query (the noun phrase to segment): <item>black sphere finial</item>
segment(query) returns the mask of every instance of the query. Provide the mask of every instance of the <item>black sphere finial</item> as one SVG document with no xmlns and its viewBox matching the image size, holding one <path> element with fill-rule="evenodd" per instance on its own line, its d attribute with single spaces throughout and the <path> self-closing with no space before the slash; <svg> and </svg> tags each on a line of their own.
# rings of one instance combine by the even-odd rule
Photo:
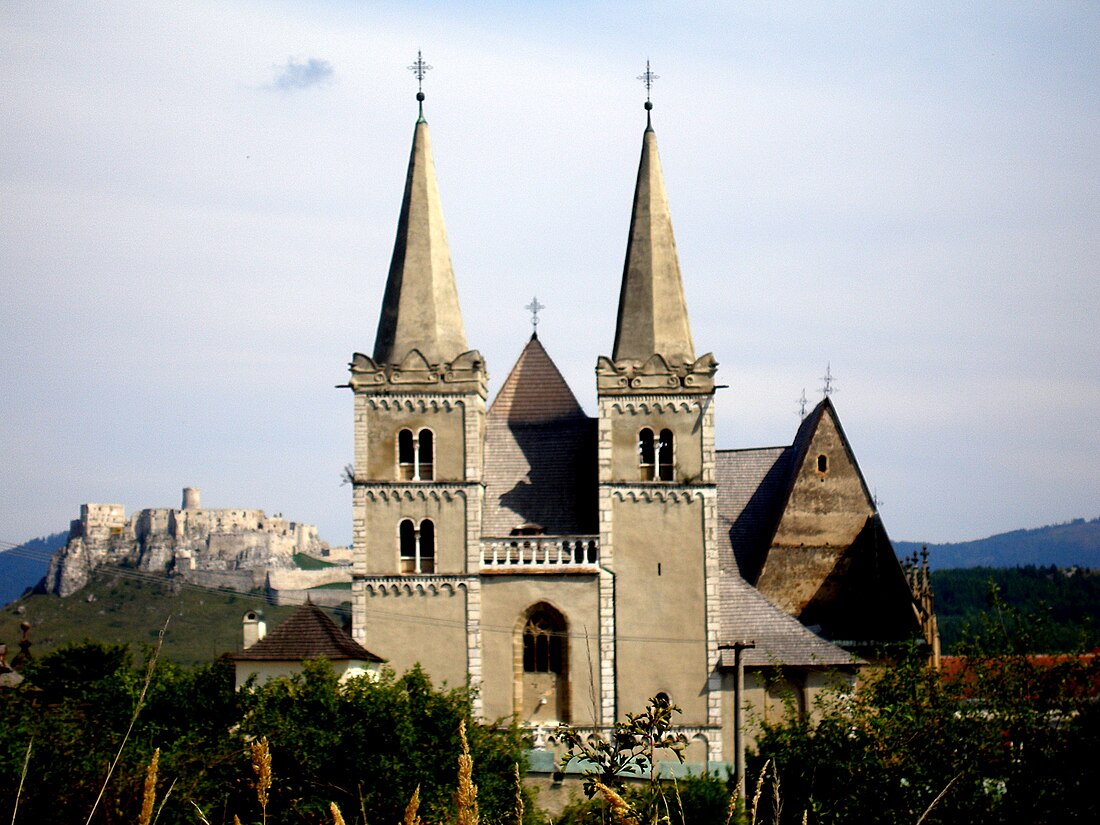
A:
<svg viewBox="0 0 1100 825">
<path fill-rule="evenodd" d="M 421 91 L 417 93 L 416 97 L 417 101 L 422 102 L 425 100 L 425 96 L 423 92 Z"/>
<path fill-rule="evenodd" d="M 646 111 L 650 111 L 653 109 L 653 105 L 651 101 L 647 100 L 644 105 L 644 107 Z"/>
</svg>

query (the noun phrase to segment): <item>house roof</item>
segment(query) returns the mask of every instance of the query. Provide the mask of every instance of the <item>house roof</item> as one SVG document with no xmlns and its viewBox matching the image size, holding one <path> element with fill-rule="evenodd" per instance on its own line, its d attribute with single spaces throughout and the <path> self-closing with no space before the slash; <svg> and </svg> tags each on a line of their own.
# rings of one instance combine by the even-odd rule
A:
<svg viewBox="0 0 1100 825">
<path fill-rule="evenodd" d="M 813 633 L 796 619 L 770 602 L 766 597 L 748 583 L 735 571 L 723 571 L 719 584 L 720 603 L 719 614 L 722 642 L 753 641 L 756 647 L 743 652 L 743 665 L 753 667 L 778 666 L 815 666 L 824 667 L 857 666 L 865 662 Z M 734 666 L 734 653 L 730 650 L 722 650 L 720 666 L 724 668 Z"/>
<path fill-rule="evenodd" d="M 232 655 L 233 659 L 239 661 L 298 661 L 322 657 L 330 661 L 357 660 L 379 662 L 385 661 L 358 644 L 340 628 L 317 606 L 308 601 L 263 639 L 244 650 Z"/>
<path fill-rule="evenodd" d="M 488 536 L 507 536 L 522 525 L 538 524 L 547 535 L 596 534 L 596 487 L 595 420 L 588 418 L 536 335 L 532 335 L 487 413 L 484 468 L 485 494 L 482 533 Z"/>
</svg>

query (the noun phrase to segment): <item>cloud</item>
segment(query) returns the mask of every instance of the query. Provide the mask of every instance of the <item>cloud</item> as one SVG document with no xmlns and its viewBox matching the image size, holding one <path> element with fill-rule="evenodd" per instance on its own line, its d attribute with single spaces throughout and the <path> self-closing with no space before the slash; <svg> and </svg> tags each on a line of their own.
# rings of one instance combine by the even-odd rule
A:
<svg viewBox="0 0 1100 825">
<path fill-rule="evenodd" d="M 290 91 L 307 88 L 328 83 L 331 79 L 334 71 L 331 63 L 326 60 L 315 58 L 310 58 L 304 62 L 298 62 L 293 58 L 289 58 L 284 66 L 275 66 L 277 73 L 271 88 L 285 91 Z"/>
</svg>

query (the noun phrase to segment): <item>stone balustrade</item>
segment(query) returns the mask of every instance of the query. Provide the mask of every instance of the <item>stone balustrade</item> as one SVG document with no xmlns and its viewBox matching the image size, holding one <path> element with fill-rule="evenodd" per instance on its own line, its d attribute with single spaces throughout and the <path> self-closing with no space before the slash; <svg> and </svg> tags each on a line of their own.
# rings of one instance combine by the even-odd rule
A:
<svg viewBox="0 0 1100 825">
<path fill-rule="evenodd" d="M 525 536 L 483 539 L 481 543 L 481 570 L 488 571 L 522 570 L 526 572 L 550 572 L 581 569 L 585 572 L 597 572 L 599 562 L 599 541 L 597 536 Z"/>
</svg>

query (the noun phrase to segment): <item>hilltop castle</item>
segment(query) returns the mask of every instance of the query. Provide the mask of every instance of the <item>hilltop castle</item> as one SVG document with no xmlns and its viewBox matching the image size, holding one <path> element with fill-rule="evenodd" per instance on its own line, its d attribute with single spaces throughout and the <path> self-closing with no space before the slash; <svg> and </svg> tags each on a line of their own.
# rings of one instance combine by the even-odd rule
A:
<svg viewBox="0 0 1100 825">
<path fill-rule="evenodd" d="M 747 698 L 765 719 L 790 695 L 804 709 L 833 672 L 853 674 L 888 643 L 920 638 L 932 620 L 927 594 L 906 579 L 830 399 L 826 398 L 805 417 L 789 447 L 717 450 L 714 427 L 716 359 L 695 351 L 655 134 L 647 112 L 611 354 L 595 357 L 598 407 L 594 418 L 585 413 L 536 335 L 532 335 L 490 407 L 485 360 L 466 341 L 428 134 L 421 104 L 373 353 L 353 355 L 348 385 L 354 397 L 353 546 L 354 638 L 401 670 L 419 661 L 437 680 L 478 686 L 477 709 L 484 718 L 515 717 L 526 726 L 549 726 L 560 720 L 599 730 L 661 694 L 680 706 L 689 762 L 731 761 L 735 677 L 733 643 L 755 642 L 744 654 Z"/>
</svg>

